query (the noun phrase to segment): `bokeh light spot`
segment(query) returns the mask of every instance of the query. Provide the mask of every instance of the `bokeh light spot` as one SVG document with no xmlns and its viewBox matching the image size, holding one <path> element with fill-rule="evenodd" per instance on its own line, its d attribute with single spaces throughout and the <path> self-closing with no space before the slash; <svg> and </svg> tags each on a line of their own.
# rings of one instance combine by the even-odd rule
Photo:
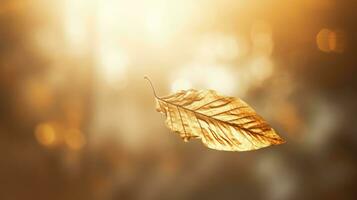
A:
<svg viewBox="0 0 357 200">
<path fill-rule="evenodd" d="M 76 129 L 70 129 L 65 133 L 64 138 L 66 144 L 70 149 L 74 150 L 78 150 L 82 148 L 85 144 L 86 141 L 85 138 L 80 130 Z"/>
<path fill-rule="evenodd" d="M 320 50 L 324 52 L 330 52 L 329 41 L 328 43 L 329 39 L 328 40 L 331 31 L 327 29 L 322 29 L 317 35 L 316 39 L 317 45 Z"/>
<path fill-rule="evenodd" d="M 46 146 L 51 146 L 55 144 L 57 138 L 56 137 L 56 133 L 54 127 L 49 123 L 41 123 L 37 125 L 35 129 L 35 136 L 37 140 L 41 145 Z"/>
<path fill-rule="evenodd" d="M 325 29 L 320 30 L 316 37 L 316 43 L 319 50 L 327 53 L 331 52 L 340 53 L 344 52 L 346 40 L 344 32 L 339 30 L 335 31 L 329 29 L 323 28 Z"/>
</svg>

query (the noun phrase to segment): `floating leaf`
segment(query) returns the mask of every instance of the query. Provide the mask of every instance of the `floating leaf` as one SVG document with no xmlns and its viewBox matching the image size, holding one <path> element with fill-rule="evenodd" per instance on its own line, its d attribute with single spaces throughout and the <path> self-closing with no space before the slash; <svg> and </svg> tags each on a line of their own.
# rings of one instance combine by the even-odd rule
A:
<svg viewBox="0 0 357 200">
<path fill-rule="evenodd" d="M 166 126 L 176 133 L 186 142 L 192 139 L 201 139 L 204 145 L 212 149 L 228 151 L 245 151 L 254 150 L 272 145 L 277 145 L 285 142 L 279 137 L 266 121 L 261 117 L 246 103 L 240 99 L 232 97 L 227 97 L 219 95 L 214 90 L 183 90 L 171 95 L 163 97 L 158 97 L 150 80 L 146 77 L 144 78 L 149 81 L 154 93 L 156 101 L 156 108 L 158 112 L 163 113 L 166 117 Z"/>
</svg>

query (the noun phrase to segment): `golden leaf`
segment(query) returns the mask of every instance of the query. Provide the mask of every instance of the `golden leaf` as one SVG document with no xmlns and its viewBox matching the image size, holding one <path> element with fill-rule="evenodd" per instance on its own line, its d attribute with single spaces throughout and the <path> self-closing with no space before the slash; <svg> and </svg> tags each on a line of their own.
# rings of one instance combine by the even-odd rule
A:
<svg viewBox="0 0 357 200">
<path fill-rule="evenodd" d="M 232 97 L 227 97 L 219 95 L 214 90 L 202 90 L 198 91 L 193 89 L 187 90 L 183 90 L 171 95 L 163 97 L 158 97 L 150 80 L 145 77 L 149 82 L 153 90 L 156 101 L 156 108 L 158 112 L 163 113 L 166 117 L 166 126 L 176 133 L 186 142 L 191 139 L 201 139 L 204 145 L 212 149 L 228 151 L 245 151 L 254 150 L 272 145 L 277 145 L 285 142 L 279 135 L 278 136 L 275 132 L 265 120 L 261 117 L 246 103 L 240 99 Z"/>
</svg>

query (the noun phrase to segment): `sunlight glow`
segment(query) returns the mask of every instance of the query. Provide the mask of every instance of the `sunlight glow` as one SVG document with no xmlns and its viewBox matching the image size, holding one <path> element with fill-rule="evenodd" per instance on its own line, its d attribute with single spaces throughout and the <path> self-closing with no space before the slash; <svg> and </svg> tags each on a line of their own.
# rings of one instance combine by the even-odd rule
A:
<svg viewBox="0 0 357 200">
<path fill-rule="evenodd" d="M 117 83 L 124 78 L 126 71 L 126 67 L 128 63 L 128 59 L 126 55 L 118 48 L 107 46 L 109 47 L 103 46 L 101 51 L 99 55 L 99 61 L 101 72 L 105 81 L 108 83 L 116 84 Z"/>
<path fill-rule="evenodd" d="M 155 43 L 157 45 L 165 45 L 170 41 L 181 31 L 185 28 L 190 21 L 190 18 L 192 14 L 192 3 L 189 1 L 170 1 L 170 4 L 166 1 L 158 0 L 153 0 L 146 2 L 147 4 L 142 16 L 140 16 L 142 22 L 146 32 L 149 37 L 148 39 Z"/>
<path fill-rule="evenodd" d="M 69 44 L 75 53 L 79 53 L 83 51 L 83 47 L 85 46 L 88 39 L 88 18 L 90 10 L 92 4 L 85 0 L 77 0 L 75 1 L 69 0 L 64 1 L 65 11 L 64 15 L 65 19 L 65 29 Z"/>
<path fill-rule="evenodd" d="M 192 63 L 182 68 L 177 72 L 175 72 L 173 77 L 179 77 L 179 80 L 183 79 L 187 81 L 183 81 L 174 82 L 173 85 L 182 85 L 187 87 L 192 85 L 193 89 L 213 89 L 218 91 L 222 94 L 231 95 L 234 93 L 235 87 L 236 82 L 234 78 L 234 75 L 231 70 L 228 69 L 228 66 L 222 65 L 213 64 L 209 65 L 201 63 Z M 181 89 L 184 87 L 178 88 L 180 87 L 173 87 L 172 91 L 175 91 L 175 89 Z M 186 84 L 188 81 L 191 84 Z"/>
<path fill-rule="evenodd" d="M 206 79 L 205 80 L 205 84 L 206 84 L 208 88 L 216 90 L 223 94 L 232 95 L 234 91 L 235 87 L 235 82 L 233 76 L 233 74 L 229 71 L 231 70 L 226 69 L 221 66 L 211 66 L 210 68 L 209 66 L 205 72 L 205 76 L 203 76 L 208 78 Z"/>
<path fill-rule="evenodd" d="M 186 90 L 191 89 L 192 85 L 191 84 L 188 80 L 182 79 L 178 79 L 174 81 L 171 87 L 171 91 L 174 92 L 176 92 L 180 90 Z"/>
<path fill-rule="evenodd" d="M 210 60 L 214 61 L 218 60 L 229 61 L 233 60 L 245 54 L 247 50 L 247 45 L 242 41 L 238 42 L 237 38 L 236 38 L 232 36 L 220 34 L 211 34 L 204 36 L 198 48 L 198 53 L 197 51 L 199 58 L 200 58 L 204 60 Z"/>
<path fill-rule="evenodd" d="M 147 14 L 146 21 L 146 25 L 149 35 L 152 39 L 159 40 L 163 40 L 167 37 L 169 36 L 170 32 L 167 22 L 167 21 L 164 20 L 168 17 L 163 15 L 165 14 L 159 9 L 152 9 L 154 10 L 148 12 Z"/>
<path fill-rule="evenodd" d="M 272 75 L 273 71 L 273 65 L 269 58 L 264 57 L 260 57 L 254 59 L 249 68 L 250 75 L 252 78 L 253 76 L 255 80 L 262 81 L 266 79 Z"/>
</svg>

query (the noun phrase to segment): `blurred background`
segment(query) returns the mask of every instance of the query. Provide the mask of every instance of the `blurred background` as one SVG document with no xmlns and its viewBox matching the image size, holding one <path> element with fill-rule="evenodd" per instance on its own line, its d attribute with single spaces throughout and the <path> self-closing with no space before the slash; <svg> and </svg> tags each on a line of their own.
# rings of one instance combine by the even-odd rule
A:
<svg viewBox="0 0 357 200">
<path fill-rule="evenodd" d="M 357 199 L 357 168 L 356 88 L 357 84 L 356 71 L 357 0 L 301 0 L 297 1 L 275 0 L 130 0 L 1 0 L 0 8 L 0 199 L 72 200 L 211 199 Z M 275 128 L 280 135 L 287 140 L 286 144 L 249 152 L 221 152 L 208 149 L 198 140 L 186 143 L 164 126 L 164 117 L 155 111 L 154 97 L 143 75 L 149 75 L 161 97 L 183 88 L 214 89 L 225 95 L 238 97 L 246 101 Z"/>
</svg>

